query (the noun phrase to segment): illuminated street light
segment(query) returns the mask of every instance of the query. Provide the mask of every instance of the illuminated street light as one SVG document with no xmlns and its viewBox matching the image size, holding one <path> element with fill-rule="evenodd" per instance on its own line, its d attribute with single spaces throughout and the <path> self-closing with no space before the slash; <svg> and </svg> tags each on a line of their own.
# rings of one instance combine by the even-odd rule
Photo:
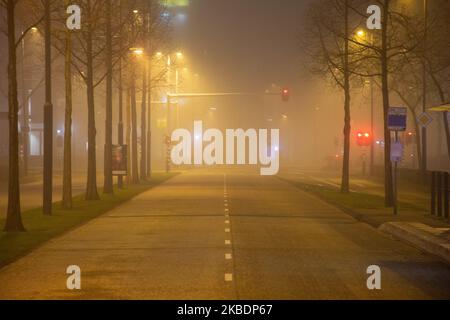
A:
<svg viewBox="0 0 450 320">
<path fill-rule="evenodd" d="M 144 49 L 139 47 L 135 47 L 137 48 L 130 48 L 130 52 L 131 50 L 134 54 L 138 55 L 142 55 L 144 53 Z"/>
<path fill-rule="evenodd" d="M 365 31 L 361 29 L 356 32 L 358 33 L 356 33 L 359 38 L 363 38 L 365 35 Z"/>
</svg>

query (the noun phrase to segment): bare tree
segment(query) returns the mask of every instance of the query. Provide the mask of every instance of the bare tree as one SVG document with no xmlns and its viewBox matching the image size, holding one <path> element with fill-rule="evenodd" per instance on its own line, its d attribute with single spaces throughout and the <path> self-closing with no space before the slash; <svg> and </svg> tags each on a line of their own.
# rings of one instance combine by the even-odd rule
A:
<svg viewBox="0 0 450 320">
<path fill-rule="evenodd" d="M 303 36 L 302 46 L 310 58 L 308 63 L 312 72 L 321 76 L 329 80 L 337 87 L 343 91 L 344 99 L 344 127 L 343 131 L 344 141 L 344 149 L 341 186 L 341 192 L 345 193 L 349 192 L 350 145 L 351 123 L 351 76 L 356 73 L 361 62 L 361 52 L 366 48 L 356 46 L 351 40 L 355 27 L 359 23 L 351 13 L 350 8 L 352 4 L 352 0 L 339 0 L 332 3 L 328 1 L 317 1 L 312 4 L 310 15 L 310 19 L 304 29 L 306 33 Z"/>
<path fill-rule="evenodd" d="M 8 52 L 8 96 L 9 118 L 9 169 L 8 192 L 8 206 L 5 226 L 4 230 L 9 232 L 14 231 L 25 231 L 21 218 L 20 199 L 19 176 L 19 154 L 18 117 L 18 104 L 17 81 L 16 50 L 16 39 L 15 20 L 16 0 L 2 0 L 1 4 L 6 10 L 7 20 Z"/>
<path fill-rule="evenodd" d="M 105 131 L 105 144 L 104 167 L 104 184 L 103 193 L 113 193 L 112 161 L 112 103 L 113 95 L 112 91 L 113 79 L 113 69 L 112 26 L 112 2 L 109 0 L 106 1 L 106 66 L 107 71 L 106 84 L 106 108 Z"/>
<path fill-rule="evenodd" d="M 433 3 L 434 6 L 430 7 L 427 28 L 427 45 L 424 51 L 418 53 L 424 61 L 425 70 L 431 81 L 431 89 L 432 97 L 436 102 L 436 104 L 448 104 L 450 101 L 450 43 L 448 40 L 448 35 L 450 31 L 450 22 L 449 18 L 450 12 L 450 1 L 439 0 Z M 450 131 L 448 117 L 448 111 L 442 112 L 442 118 L 446 140 L 448 157 L 450 162 Z"/>
<path fill-rule="evenodd" d="M 19 0 L 0 0 L 0 7 L 6 11 L 7 26 L 7 30 L 2 30 L 7 37 L 8 41 L 8 101 L 9 123 L 9 165 L 8 188 L 8 206 L 4 231 L 24 231 L 25 229 L 22 222 L 20 202 L 19 167 L 19 136 L 18 129 L 19 121 L 18 114 L 19 110 L 18 93 L 17 56 L 17 48 L 21 43 L 24 38 L 31 29 L 43 21 L 43 15 L 38 20 L 31 17 L 31 21 L 28 25 L 22 32 L 19 37 L 16 37 L 16 21 L 15 16 L 18 9 Z"/>
</svg>

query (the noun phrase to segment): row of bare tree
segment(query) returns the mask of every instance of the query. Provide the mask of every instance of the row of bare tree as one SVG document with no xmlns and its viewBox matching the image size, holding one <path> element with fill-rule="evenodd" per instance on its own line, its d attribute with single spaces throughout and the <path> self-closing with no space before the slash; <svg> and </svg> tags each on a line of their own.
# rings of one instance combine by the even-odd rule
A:
<svg viewBox="0 0 450 320">
<path fill-rule="evenodd" d="M 67 0 L 0 0 L 0 9 L 4 11 L 7 19 L 8 56 L 9 149 L 9 195 L 5 231 L 24 231 L 21 215 L 19 181 L 19 110 L 17 78 L 17 51 L 21 40 L 32 28 L 44 34 L 47 46 L 45 51 L 46 71 L 46 102 L 43 113 L 51 117 L 51 84 L 56 75 L 51 73 L 52 54 L 64 60 L 65 98 L 63 181 L 62 204 L 64 208 L 72 209 L 72 135 L 73 81 L 75 77 L 82 79 L 86 89 L 87 109 L 88 154 L 87 169 L 86 200 L 100 200 L 97 182 L 96 138 L 96 89 L 102 84 L 106 86 L 105 103 L 105 136 L 103 193 L 113 193 L 112 152 L 114 139 L 119 144 L 123 144 L 125 134 L 127 143 L 131 148 L 131 165 L 127 179 L 128 183 L 135 183 L 151 177 L 151 119 L 150 105 L 152 88 L 159 86 L 163 77 L 164 70 L 158 73 L 152 72 L 152 52 L 168 46 L 170 25 L 167 15 L 162 14 L 165 9 L 158 1 L 148 0 L 81 0 L 76 3 L 81 10 L 81 30 L 69 30 L 66 23 L 68 18 L 67 8 L 72 2 Z M 44 175 L 52 172 L 52 138 L 50 130 L 50 136 L 45 136 L 44 147 Z M 44 214 L 51 214 L 51 178 L 50 184 L 44 185 Z M 118 100 L 118 139 L 113 138 L 113 103 Z M 137 96 L 141 93 L 141 124 L 137 124 Z M 27 28 L 18 37 L 16 29 L 16 19 L 20 19 L 21 25 L 26 24 Z M 52 127 L 52 117 L 44 118 L 44 126 Z M 124 102 L 126 98 L 127 125 L 124 130 Z M 138 131 L 141 131 L 141 154 L 138 154 Z M 141 48 L 139 57 L 132 48 Z M 121 176 L 118 181 L 119 187 L 123 187 L 123 181 Z M 113 98 L 113 92 L 119 92 L 117 99 Z M 48 187 L 50 195 L 45 192 Z M 49 144 L 50 149 L 45 148 Z"/>
<path fill-rule="evenodd" d="M 391 135 L 387 125 L 388 111 L 393 94 L 398 96 L 408 107 L 415 120 L 418 153 L 421 168 L 425 168 L 424 163 L 426 158 L 422 151 L 425 138 L 421 139 L 419 125 L 417 118 L 427 106 L 447 103 L 450 99 L 450 42 L 448 36 L 450 29 L 450 2 L 446 0 L 436 0 L 431 3 L 420 1 L 414 6 L 414 1 L 386 0 L 369 1 L 351 0 L 317 0 L 312 3 L 304 23 L 302 38 L 302 50 L 307 53 L 308 59 L 307 64 L 310 71 L 328 80 L 344 93 L 344 149 L 341 191 L 345 193 L 349 191 L 350 133 L 351 135 L 351 98 L 356 89 L 360 87 L 369 79 L 380 88 L 382 99 L 385 147 L 384 152 L 385 190 L 385 206 L 393 206 L 393 194 L 392 173 L 390 157 Z M 369 17 L 367 7 L 374 4 L 378 5 L 381 10 L 381 30 L 366 30 L 366 22 Z M 442 119 L 445 131 L 449 158 L 450 162 L 450 135 L 446 111 Z"/>
</svg>

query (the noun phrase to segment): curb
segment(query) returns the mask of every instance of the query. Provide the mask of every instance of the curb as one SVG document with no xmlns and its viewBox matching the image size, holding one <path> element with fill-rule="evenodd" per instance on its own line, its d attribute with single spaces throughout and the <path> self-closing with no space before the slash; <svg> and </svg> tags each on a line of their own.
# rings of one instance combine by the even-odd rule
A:
<svg viewBox="0 0 450 320">
<path fill-rule="evenodd" d="M 427 252 L 443 259 L 450 264 L 450 229 L 442 228 L 434 228 L 421 223 L 407 222 L 388 222 L 381 225 L 378 229 L 383 232 L 390 234 L 395 237 L 411 244 Z"/>
</svg>

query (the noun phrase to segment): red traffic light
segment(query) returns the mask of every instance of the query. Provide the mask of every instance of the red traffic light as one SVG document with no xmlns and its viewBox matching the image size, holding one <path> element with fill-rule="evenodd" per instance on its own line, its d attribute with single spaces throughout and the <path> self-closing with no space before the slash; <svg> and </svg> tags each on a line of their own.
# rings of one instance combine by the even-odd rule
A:
<svg viewBox="0 0 450 320">
<path fill-rule="evenodd" d="M 366 132 L 357 132 L 356 139 L 357 145 L 360 146 L 370 146 L 372 142 L 372 139 L 370 133 Z"/>
<path fill-rule="evenodd" d="M 290 95 L 289 89 L 287 88 L 283 88 L 281 93 L 282 101 L 286 102 L 289 101 Z"/>
</svg>

